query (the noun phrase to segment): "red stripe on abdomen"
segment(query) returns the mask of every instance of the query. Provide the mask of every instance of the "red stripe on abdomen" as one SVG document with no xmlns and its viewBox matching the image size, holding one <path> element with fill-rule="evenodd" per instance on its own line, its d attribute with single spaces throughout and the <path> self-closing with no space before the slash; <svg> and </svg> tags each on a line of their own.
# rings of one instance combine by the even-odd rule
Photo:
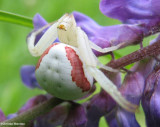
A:
<svg viewBox="0 0 160 127">
<path fill-rule="evenodd" d="M 38 69 L 42 60 L 44 56 L 48 54 L 49 50 L 54 46 L 59 44 L 60 43 L 55 43 L 53 44 L 46 49 L 41 56 L 36 66 L 36 69 Z"/>
<path fill-rule="evenodd" d="M 90 90 L 90 84 L 86 77 L 85 76 L 83 68 L 83 64 L 81 60 L 80 61 L 79 57 L 74 50 L 70 47 L 66 46 L 65 48 L 68 60 L 70 61 L 72 68 L 71 74 L 72 78 L 72 81 L 76 83 L 77 87 L 79 87 L 83 90 L 81 91 L 84 92 Z"/>
</svg>

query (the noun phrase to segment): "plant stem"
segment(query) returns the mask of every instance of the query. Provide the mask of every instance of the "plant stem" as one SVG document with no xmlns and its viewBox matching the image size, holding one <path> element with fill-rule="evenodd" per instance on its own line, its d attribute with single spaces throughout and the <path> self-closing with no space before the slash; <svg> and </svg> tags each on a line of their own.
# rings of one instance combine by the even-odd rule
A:
<svg viewBox="0 0 160 127">
<path fill-rule="evenodd" d="M 22 113 L 16 117 L 13 118 L 2 122 L 1 121 L 0 125 L 0 127 L 9 127 L 12 125 L 8 125 L 6 124 L 6 126 L 5 123 L 25 123 L 26 124 L 30 121 L 38 117 L 39 116 L 48 112 L 52 109 L 57 105 L 63 102 L 64 101 L 57 98 L 51 98 L 51 99 L 44 102 L 38 105 L 27 111 L 23 113 Z M 1 125 L 2 124 L 1 123 L 5 124 L 3 125 Z"/>
<path fill-rule="evenodd" d="M 133 63 L 143 59 L 147 57 L 151 57 L 155 56 L 154 57 L 160 54 L 160 41 L 158 41 L 153 44 L 143 48 L 134 52 L 119 59 L 115 60 L 112 60 L 109 64 L 108 62 L 108 66 L 112 67 L 113 68 L 121 68 L 125 66 Z"/>
<path fill-rule="evenodd" d="M 33 28 L 33 26 L 32 19 L 21 15 L 15 14 L 9 12 L 1 11 L 0 9 L 0 21 L 3 21 L 16 24 L 28 27 Z"/>
</svg>

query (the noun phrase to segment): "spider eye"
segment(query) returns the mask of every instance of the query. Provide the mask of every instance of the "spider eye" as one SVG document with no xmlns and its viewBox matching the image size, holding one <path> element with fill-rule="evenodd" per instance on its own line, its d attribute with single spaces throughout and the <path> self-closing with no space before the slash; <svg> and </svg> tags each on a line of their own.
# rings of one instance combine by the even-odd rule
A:
<svg viewBox="0 0 160 127">
<path fill-rule="evenodd" d="M 64 25 L 62 25 L 64 24 L 60 25 L 56 28 L 62 29 L 60 30 L 65 30 L 66 32 L 66 29 Z"/>
</svg>

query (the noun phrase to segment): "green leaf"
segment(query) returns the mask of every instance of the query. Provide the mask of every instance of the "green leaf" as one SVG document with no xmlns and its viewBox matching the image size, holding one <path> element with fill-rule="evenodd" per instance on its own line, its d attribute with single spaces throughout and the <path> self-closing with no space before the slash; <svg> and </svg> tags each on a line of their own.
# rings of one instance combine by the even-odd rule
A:
<svg viewBox="0 0 160 127">
<path fill-rule="evenodd" d="M 33 26 L 32 19 L 24 16 L 12 13 L 3 11 L 0 10 L 0 21 L 2 21 L 16 24 L 24 26 L 33 28 Z"/>
</svg>

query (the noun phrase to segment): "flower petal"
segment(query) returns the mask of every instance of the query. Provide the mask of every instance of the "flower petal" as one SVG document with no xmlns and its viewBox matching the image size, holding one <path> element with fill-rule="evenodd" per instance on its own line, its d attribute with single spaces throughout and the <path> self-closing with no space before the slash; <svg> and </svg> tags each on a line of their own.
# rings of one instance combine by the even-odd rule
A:
<svg viewBox="0 0 160 127">
<path fill-rule="evenodd" d="M 144 75 L 142 76 L 146 79 L 148 76 L 154 69 L 156 61 L 154 58 L 148 58 L 144 59 L 140 61 L 135 63 L 135 65 L 131 68 L 131 72 L 132 71 L 136 72 L 137 71 L 142 75 Z"/>
<path fill-rule="evenodd" d="M 6 119 L 5 115 L 4 114 L 0 108 L 0 122 L 7 120 Z"/>
<path fill-rule="evenodd" d="M 141 19 L 152 18 L 156 16 L 156 15 L 153 10 L 154 7 L 152 3 L 155 1 L 153 0 L 138 0 L 140 1 L 133 0 L 135 1 L 131 0 L 101 0 L 100 5 L 100 9 L 102 13 L 109 17 L 117 19 L 123 22 L 124 22 L 129 19 Z M 158 2 L 157 5 L 159 3 L 158 0 L 156 1 Z M 158 6 L 157 9 L 159 10 Z"/>
<path fill-rule="evenodd" d="M 145 86 L 145 80 L 148 75 L 153 71 L 154 63 L 155 65 L 155 60 L 152 58 L 147 58 L 147 59 L 137 62 L 131 69 L 132 72 L 127 74 L 125 77 L 122 87 L 120 89 L 121 93 L 125 96 L 127 100 L 134 104 L 139 105 L 140 101 L 142 97 L 144 88 Z M 118 108 L 119 109 L 115 110 L 108 115 L 107 114 L 106 119 L 108 123 L 111 127 L 120 127 L 118 126 L 127 127 L 139 127 L 139 125 L 135 118 L 135 114 L 130 112 L 125 111 L 124 109 Z"/>
<path fill-rule="evenodd" d="M 35 66 L 27 65 L 23 66 L 22 66 L 20 71 L 21 75 L 22 82 L 28 87 L 31 88 L 41 88 L 36 79 L 35 74 Z"/>
<path fill-rule="evenodd" d="M 87 105 L 87 119 L 88 117 L 87 127 L 98 127 L 100 118 L 104 115 L 105 115 L 112 111 L 117 106 L 115 101 L 111 98 L 109 94 L 108 94 L 103 90 L 98 94 L 93 96 L 89 103 Z M 121 84 L 121 77 L 120 73 L 117 73 L 105 72 L 105 76 L 106 74 L 112 82 L 117 85 L 118 88 Z"/>
<path fill-rule="evenodd" d="M 75 103 L 74 104 L 73 103 L 70 111 L 68 115 L 63 124 L 63 127 L 85 127 L 86 123 L 87 123 L 87 119 L 85 110 L 83 106 L 84 105 L 80 105 Z"/>
<path fill-rule="evenodd" d="M 39 14 L 36 14 L 33 18 L 33 23 L 34 27 L 33 31 L 28 34 L 27 39 L 29 38 L 32 33 L 33 32 L 37 31 L 39 29 L 48 24 L 46 20 Z M 36 44 L 45 32 L 47 29 L 44 30 L 37 35 L 34 43 L 36 46 Z"/>
<path fill-rule="evenodd" d="M 110 112 L 111 110 L 115 108 L 116 104 L 114 100 L 103 90 L 99 93 L 100 94 L 94 95 L 94 96 L 90 101 L 87 107 L 87 116 L 88 118 L 87 127 L 95 126 L 94 127 L 98 126 L 96 127 L 98 127 L 99 121 L 102 116 Z"/>
<path fill-rule="evenodd" d="M 63 123 L 67 116 L 69 110 L 67 105 L 59 105 L 55 107 L 50 111 L 50 112 L 37 118 L 34 123 L 35 123 L 34 126 L 35 127 L 55 127 L 63 124 Z"/>
<path fill-rule="evenodd" d="M 37 13 L 33 18 L 34 30 L 37 30 L 44 26 L 48 24 L 48 23 L 41 15 Z"/>
<path fill-rule="evenodd" d="M 11 119 L 19 115 L 16 113 L 12 113 L 14 114 L 9 114 L 7 117 L 7 119 Z"/>
<path fill-rule="evenodd" d="M 114 110 L 110 112 L 108 116 L 108 113 L 105 117 L 106 120 L 109 126 L 110 127 L 119 127 L 119 125 L 116 118 L 116 114 L 117 110 Z"/>
<path fill-rule="evenodd" d="M 143 92 L 144 86 L 145 81 L 143 75 L 142 75 L 138 72 L 134 72 L 136 73 L 127 74 L 124 80 L 124 82 L 121 88 L 120 89 L 121 92 L 126 98 L 128 100 L 132 103 L 137 104 L 135 105 L 139 105 L 140 100 Z"/>
<path fill-rule="evenodd" d="M 116 116 L 118 122 L 121 127 L 140 127 L 140 126 L 136 120 L 134 113 L 130 113 L 126 111 L 125 112 L 122 108 L 122 110 L 118 110 L 117 114 L 117 118 Z"/>
<path fill-rule="evenodd" d="M 134 104 L 139 105 L 141 97 L 143 92 L 144 86 L 144 77 L 138 72 L 133 72 L 135 73 L 127 74 L 125 77 L 122 87 L 120 89 L 121 93 L 125 96 L 127 100 Z M 138 123 L 135 118 L 135 114 L 124 110 L 125 109 L 118 108 L 118 109 L 114 111 L 110 114 L 106 116 L 106 119 L 110 126 L 113 127 L 120 127 L 118 126 L 125 127 L 140 127 Z"/>
<path fill-rule="evenodd" d="M 49 98 L 45 95 L 40 95 L 36 96 L 28 100 L 24 106 L 18 111 L 18 114 L 22 113 L 28 110 L 41 103 L 47 100 Z"/>
<path fill-rule="evenodd" d="M 159 69 L 157 70 L 156 70 L 149 75 L 146 81 L 146 86 L 144 90 L 144 94 L 142 100 L 142 105 L 145 113 L 147 126 L 150 127 L 150 126 L 155 127 L 157 127 L 157 125 L 160 125 L 160 100 L 159 102 L 160 95 L 159 90 L 160 92 L 160 69 Z M 158 68 L 157 66 L 156 69 Z"/>
<path fill-rule="evenodd" d="M 138 0 L 140 1 L 132 0 L 101 0 L 100 5 L 100 9 L 102 13 L 109 17 L 117 19 L 124 23 L 133 24 L 140 24 L 140 26 L 142 29 L 144 33 L 144 36 L 146 36 L 159 32 L 160 16 L 159 12 L 160 10 L 160 1 L 158 0 Z"/>
</svg>

